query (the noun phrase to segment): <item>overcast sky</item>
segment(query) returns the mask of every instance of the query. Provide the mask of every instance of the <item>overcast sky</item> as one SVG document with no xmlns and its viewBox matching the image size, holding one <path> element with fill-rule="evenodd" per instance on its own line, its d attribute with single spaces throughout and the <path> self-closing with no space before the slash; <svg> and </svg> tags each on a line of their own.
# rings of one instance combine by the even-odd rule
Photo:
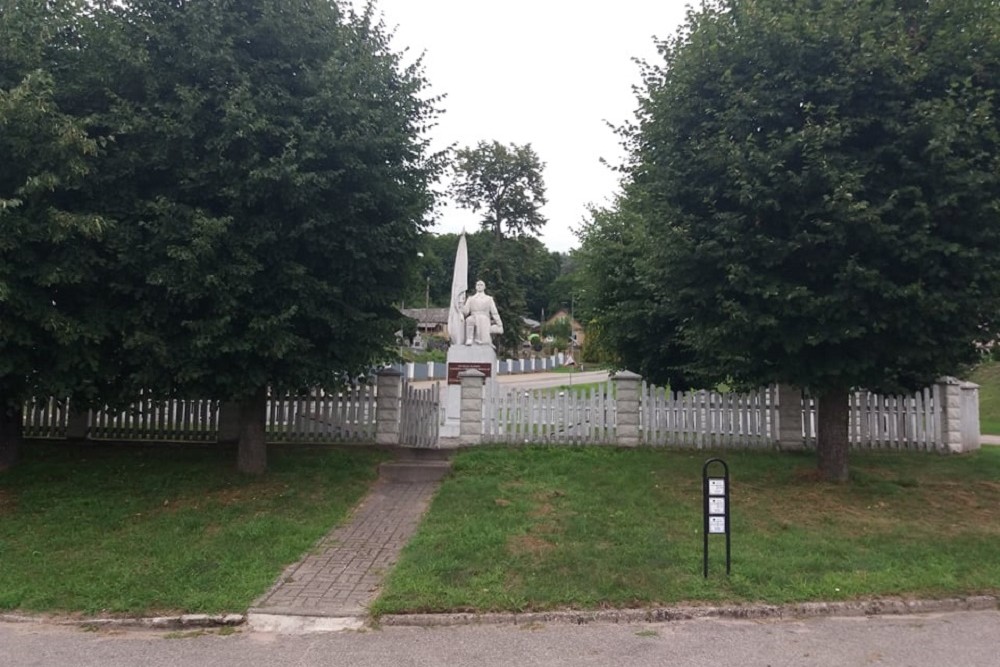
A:
<svg viewBox="0 0 1000 667">
<path fill-rule="evenodd" d="M 498 2 L 479 0 L 376 0 L 388 26 L 396 29 L 394 49 L 424 52 L 425 73 L 434 94 L 445 94 L 444 112 L 433 134 L 436 148 L 473 146 L 481 140 L 532 145 L 544 164 L 548 203 L 543 212 L 549 221 L 540 237 L 551 250 L 565 251 L 579 244 L 572 231 L 585 216 L 588 203 L 606 204 L 617 189 L 618 178 L 600 159 L 619 164 L 623 154 L 608 122 L 618 125 L 632 117 L 637 102 L 631 86 L 640 83 L 639 69 L 632 59 L 656 60 L 654 36 L 664 38 L 673 34 L 684 18 L 685 0 L 506 0 Z M 436 232 L 474 231 L 479 226 L 476 214 L 449 206 L 441 210 Z"/>
</svg>

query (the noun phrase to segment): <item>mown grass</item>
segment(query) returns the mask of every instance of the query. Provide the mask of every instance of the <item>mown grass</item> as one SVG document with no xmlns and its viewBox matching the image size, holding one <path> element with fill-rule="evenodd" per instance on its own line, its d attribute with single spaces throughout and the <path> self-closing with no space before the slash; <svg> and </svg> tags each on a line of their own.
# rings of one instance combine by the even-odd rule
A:
<svg viewBox="0 0 1000 667">
<path fill-rule="evenodd" d="M 766 453 L 724 453 L 732 472 L 733 573 L 724 575 L 724 538 L 712 535 L 710 578 L 702 578 L 701 467 L 709 452 L 529 447 L 521 449 L 489 448 L 462 453 L 454 460 L 454 474 L 444 484 L 373 609 L 374 613 L 468 610 L 472 611 L 618 607 L 707 602 L 838 600 L 879 596 L 942 596 L 1000 591 L 1000 449 L 990 448 L 972 455 L 944 458 L 932 455 L 852 455 L 852 483 L 840 486 L 817 482 L 813 456 Z"/>
<path fill-rule="evenodd" d="M 30 442 L 23 447 L 21 464 L 0 476 L 0 609 L 30 611 L 73 611 L 114 614 L 242 611 L 271 585 L 285 566 L 297 560 L 316 540 L 338 522 L 369 487 L 384 454 L 370 449 L 276 447 L 269 450 L 269 473 L 256 479 L 234 472 L 235 451 L 216 447 L 70 445 Z"/>
<path fill-rule="evenodd" d="M 969 379 L 980 385 L 979 393 L 980 407 L 980 429 L 982 433 L 996 435 L 1000 435 L 1000 363 L 993 361 L 986 361 L 975 368 Z"/>
</svg>

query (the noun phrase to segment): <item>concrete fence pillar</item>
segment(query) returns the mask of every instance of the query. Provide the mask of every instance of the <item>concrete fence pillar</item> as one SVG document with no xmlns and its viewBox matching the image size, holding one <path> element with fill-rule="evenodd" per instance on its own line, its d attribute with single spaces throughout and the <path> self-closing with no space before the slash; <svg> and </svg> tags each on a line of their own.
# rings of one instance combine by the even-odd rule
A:
<svg viewBox="0 0 1000 667">
<path fill-rule="evenodd" d="M 378 372 L 376 382 L 376 424 L 375 435 L 377 444 L 388 445 L 398 445 L 400 441 L 401 423 L 401 406 L 403 373 L 393 368 L 387 368 Z"/>
<path fill-rule="evenodd" d="M 777 441 L 780 451 L 802 451 L 805 447 L 805 439 L 803 433 L 802 406 L 802 393 L 801 388 L 785 384 L 780 384 L 776 387 L 778 407 L 778 424 Z"/>
<path fill-rule="evenodd" d="M 978 385 L 961 381 L 953 377 L 942 377 L 937 380 L 938 395 L 941 401 L 940 411 L 941 421 L 941 437 L 940 446 L 942 453 L 960 453 L 979 449 Z"/>
<path fill-rule="evenodd" d="M 979 416 L 979 385 L 972 382 L 962 382 L 961 387 L 963 451 L 967 452 L 981 449 L 981 431 Z"/>
<path fill-rule="evenodd" d="M 641 376 L 629 371 L 623 371 L 615 374 L 612 379 L 615 384 L 616 408 L 616 438 L 618 446 L 635 447 L 639 445 L 641 440 L 640 421 L 640 394 Z"/>
<path fill-rule="evenodd" d="M 223 401 L 219 407 L 218 430 L 217 439 L 219 443 L 234 443 L 238 441 L 240 429 L 240 403 L 236 401 Z"/>
<path fill-rule="evenodd" d="M 476 369 L 471 369 L 458 373 L 461 385 L 460 436 L 460 444 L 465 445 L 473 445 L 482 443 L 483 425 L 483 394 L 486 375 Z"/>
</svg>

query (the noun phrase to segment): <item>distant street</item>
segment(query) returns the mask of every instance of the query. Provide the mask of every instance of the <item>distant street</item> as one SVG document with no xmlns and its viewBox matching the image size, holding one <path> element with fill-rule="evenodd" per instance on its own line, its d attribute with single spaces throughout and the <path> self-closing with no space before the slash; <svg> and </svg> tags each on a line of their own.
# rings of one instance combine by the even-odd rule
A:
<svg viewBox="0 0 1000 667">
<path fill-rule="evenodd" d="M 699 620 L 652 624 L 630 624 L 466 626 L 434 629 L 389 627 L 379 630 L 298 636 L 243 632 L 230 636 L 128 631 L 118 633 L 94 632 L 27 624 L 0 624 L 3 665 L 10 667 L 73 665 L 77 667 L 107 667 L 139 665 L 155 667 L 268 665 L 274 667 L 303 667 L 339 665 L 363 667 L 447 665 L 453 667 L 572 665 L 607 665 L 695 667 L 710 665 L 793 667 L 838 667 L 859 665 L 996 667 L 1000 610 L 919 615 L 773 621 Z"/>
<path fill-rule="evenodd" d="M 536 388 L 557 387 L 563 385 L 593 383 L 607 380 L 609 376 L 608 371 L 597 371 L 552 373 L 554 372 L 500 375 L 496 378 L 500 385 L 530 388 Z M 432 380 L 428 381 L 417 381 L 411 384 L 416 388 L 425 388 L 437 383 L 444 386 L 444 380 Z"/>
</svg>

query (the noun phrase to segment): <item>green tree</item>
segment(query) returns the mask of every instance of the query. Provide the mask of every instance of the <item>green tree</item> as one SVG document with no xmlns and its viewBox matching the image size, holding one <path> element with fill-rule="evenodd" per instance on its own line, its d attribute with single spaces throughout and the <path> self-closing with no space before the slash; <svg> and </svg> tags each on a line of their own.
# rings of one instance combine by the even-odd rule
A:
<svg viewBox="0 0 1000 667">
<path fill-rule="evenodd" d="M 267 393 L 335 386 L 381 360 L 391 348 L 399 319 L 397 308 L 417 257 L 419 234 L 432 201 L 430 186 L 440 166 L 420 134 L 437 113 L 419 64 L 404 66 L 370 7 L 355 15 L 334 2 L 131 0 L 103 3 L 101 22 L 125 52 L 102 72 L 107 92 L 82 99 L 97 131 L 115 132 L 84 203 L 118 221 L 108 241 L 114 261 L 104 280 L 119 312 L 124 387 L 148 387 L 167 395 L 198 394 L 240 402 L 239 470 L 256 473 L 265 470 L 264 407 Z"/>
<path fill-rule="evenodd" d="M 847 392 L 852 388 L 913 389 L 975 357 L 977 344 L 996 339 L 1000 307 L 1000 119 L 997 90 L 1000 73 L 1000 3 L 988 0 L 921 1 L 897 0 L 715 0 L 692 12 L 679 35 L 659 45 L 664 62 L 646 71 L 626 196 L 648 230 L 642 278 L 657 292 L 706 374 L 749 382 L 785 381 L 807 387 L 820 399 L 818 466 L 826 480 L 847 480 Z"/>
<path fill-rule="evenodd" d="M 648 280 L 649 266 L 647 252 L 650 237 L 644 219 L 633 210 L 631 200 L 618 200 L 611 208 L 591 209 L 590 218 L 580 230 L 581 247 L 574 255 L 581 266 L 575 287 L 580 296 L 576 303 L 577 316 L 587 322 L 586 352 L 588 360 L 600 360 L 619 368 L 635 371 L 651 381 L 678 390 L 687 390 L 701 381 L 692 367 L 693 353 L 684 343 L 679 320 L 672 315 L 666 303 L 670 297 L 670 288 Z"/>
<path fill-rule="evenodd" d="M 0 15 L 0 128 L 0 470 L 15 463 L 21 432 L 21 412 L 24 401 L 34 395 L 65 397 L 73 393 L 79 400 L 94 393 L 94 372 L 102 355 L 101 346 L 107 337 L 103 311 L 94 304 L 99 242 L 105 226 L 100 216 L 79 213 L 66 206 L 66 199 L 87 177 L 100 142 L 87 134 L 81 121 L 64 111 L 57 97 L 53 71 L 68 65 L 78 50 L 72 36 L 79 30 L 80 3 L 14 2 L 6 0 Z"/>
<path fill-rule="evenodd" d="M 476 212 L 482 211 L 481 223 L 484 230 L 490 231 L 498 240 L 506 236 L 517 236 L 535 234 L 546 222 L 539 209 L 546 203 L 544 181 L 542 175 L 544 166 L 530 144 L 520 146 L 515 144 L 505 145 L 496 141 L 488 142 L 482 141 L 474 148 L 467 147 L 457 150 L 453 166 L 454 180 L 451 192 L 458 205 Z"/>
</svg>

